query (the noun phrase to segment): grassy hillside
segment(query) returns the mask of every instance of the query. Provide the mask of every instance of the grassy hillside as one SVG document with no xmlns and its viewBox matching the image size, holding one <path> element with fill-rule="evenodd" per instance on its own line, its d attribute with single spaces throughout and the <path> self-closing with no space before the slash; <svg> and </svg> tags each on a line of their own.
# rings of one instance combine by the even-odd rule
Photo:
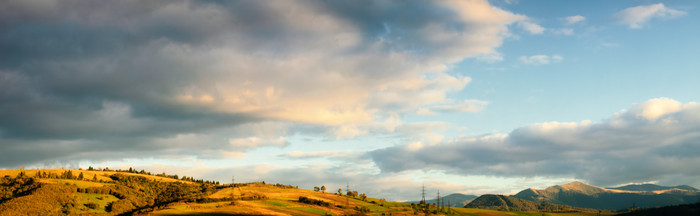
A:
<svg viewBox="0 0 700 216">
<path fill-rule="evenodd" d="M 592 209 L 575 208 L 570 206 L 555 204 L 543 202 L 544 203 L 539 203 L 531 201 L 503 195 L 483 195 L 466 205 L 466 207 L 473 208 L 489 209 L 505 211 L 522 211 L 545 212 L 586 212 L 588 213 L 599 212 Z"/>
<path fill-rule="evenodd" d="M 652 185 L 647 185 L 640 187 L 633 186 L 622 188 L 631 190 L 607 189 L 593 186 L 578 182 L 574 182 L 566 185 L 548 187 L 544 190 L 528 189 L 524 190 L 513 196 L 514 197 L 532 201 L 540 203 L 543 202 L 566 205 L 583 208 L 605 209 L 612 210 L 620 210 L 635 207 L 655 207 L 684 204 L 693 203 L 700 199 L 700 192 L 680 189 L 676 187 L 668 187 Z M 664 190 L 646 191 L 656 188 Z"/>
<path fill-rule="evenodd" d="M 296 188 L 288 185 L 256 183 L 245 183 L 233 185 L 221 185 L 211 181 L 194 180 L 188 177 L 177 179 L 173 176 L 162 174 L 158 176 L 136 173 L 132 171 L 99 171 L 55 169 L 40 170 L 0 170 L 0 206 L 0 216 L 5 215 L 427 215 L 505 215 L 542 215 L 534 212 L 502 211 L 466 208 L 440 208 L 407 203 L 392 202 L 368 197 L 340 195 Z M 548 214 L 546 215 L 572 215 L 570 214 Z M 573 215 L 586 215 L 584 212 Z"/>
</svg>

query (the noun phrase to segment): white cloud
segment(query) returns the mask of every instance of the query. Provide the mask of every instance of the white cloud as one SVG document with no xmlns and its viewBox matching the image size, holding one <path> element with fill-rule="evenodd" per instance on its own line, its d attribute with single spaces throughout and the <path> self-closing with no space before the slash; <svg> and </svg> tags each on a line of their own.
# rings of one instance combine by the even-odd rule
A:
<svg viewBox="0 0 700 216">
<path fill-rule="evenodd" d="M 546 29 L 543 27 L 537 24 L 533 23 L 529 21 L 520 21 L 522 22 L 518 22 L 518 26 L 527 31 L 531 34 L 543 34 Z"/>
<path fill-rule="evenodd" d="M 561 62 L 564 58 L 562 56 L 558 55 L 554 55 L 550 56 L 546 55 L 535 55 L 531 56 L 521 56 L 519 59 L 520 62 L 526 64 L 538 65 L 542 65 Z"/>
<path fill-rule="evenodd" d="M 349 155 L 357 156 L 358 154 L 359 153 L 351 150 L 343 150 L 341 151 L 330 151 L 312 152 L 308 152 L 294 151 L 282 156 L 284 156 L 290 158 L 298 158 L 302 159 L 309 158 L 313 158 L 334 157 L 346 157 Z"/>
<path fill-rule="evenodd" d="M 645 5 L 628 8 L 616 13 L 614 16 L 617 18 L 618 23 L 625 25 L 628 25 L 629 28 L 638 29 L 642 28 L 647 22 L 654 18 L 673 18 L 685 15 L 686 12 L 678 10 L 667 8 L 662 2 L 657 4 Z"/>
<path fill-rule="evenodd" d="M 439 112 L 478 112 L 482 110 L 483 110 L 484 106 L 488 105 L 490 103 L 486 101 L 476 100 L 466 100 L 460 103 L 449 105 L 444 105 L 433 107 L 433 110 L 435 110 Z"/>
<path fill-rule="evenodd" d="M 229 144 L 235 148 L 246 149 L 258 148 L 261 147 L 266 146 L 285 147 L 289 145 L 289 142 L 284 137 L 280 137 L 272 139 L 265 139 L 257 137 L 248 137 L 246 138 L 241 138 L 229 139 Z"/>
<path fill-rule="evenodd" d="M 574 15 L 576 16 L 571 16 L 563 18 L 566 25 L 573 25 L 577 23 L 583 22 L 587 19 L 583 16 L 579 15 Z"/>
<path fill-rule="evenodd" d="M 433 115 L 438 114 L 434 112 L 427 108 L 422 108 L 424 107 L 420 108 L 416 111 L 416 114 L 421 115 Z"/>
<path fill-rule="evenodd" d="M 559 29 L 551 29 L 552 33 L 556 34 L 569 36 L 574 34 L 574 29 L 568 28 L 563 28 Z"/>
<path fill-rule="evenodd" d="M 534 124 L 518 128 L 507 134 L 495 134 L 476 136 L 466 136 L 454 139 L 447 139 L 435 145 L 420 145 L 420 151 L 413 151 L 415 145 L 411 143 L 374 151 L 370 153 L 377 165 L 385 172 L 397 172 L 407 170 L 431 169 L 467 175 L 490 175 L 512 177 L 539 176 L 583 179 L 597 185 L 614 185 L 629 182 L 658 181 L 664 184 L 700 184 L 700 175 L 694 165 L 700 162 L 700 132 L 700 104 L 696 103 L 683 104 L 668 98 L 657 98 L 635 105 L 600 122 L 583 121 L 579 122 L 550 122 Z"/>
<path fill-rule="evenodd" d="M 486 62 L 487 63 L 491 63 L 489 64 L 500 62 L 504 60 L 503 54 L 498 52 L 493 52 L 491 53 L 487 53 L 479 55 L 476 57 L 478 61 Z"/>
</svg>

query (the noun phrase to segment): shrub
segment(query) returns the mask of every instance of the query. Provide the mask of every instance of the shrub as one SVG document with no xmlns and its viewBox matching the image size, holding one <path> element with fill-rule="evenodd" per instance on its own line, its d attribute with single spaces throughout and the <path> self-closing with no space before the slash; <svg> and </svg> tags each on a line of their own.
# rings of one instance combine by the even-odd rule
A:
<svg viewBox="0 0 700 216">
<path fill-rule="evenodd" d="M 91 203 L 84 204 L 85 206 L 91 209 L 95 209 L 99 208 L 99 205 L 95 203 L 89 202 Z"/>
<path fill-rule="evenodd" d="M 299 198 L 299 202 L 309 204 L 321 206 L 328 207 L 332 206 L 330 205 L 332 204 L 321 200 L 317 200 L 308 198 L 309 197 L 300 196 Z"/>
</svg>

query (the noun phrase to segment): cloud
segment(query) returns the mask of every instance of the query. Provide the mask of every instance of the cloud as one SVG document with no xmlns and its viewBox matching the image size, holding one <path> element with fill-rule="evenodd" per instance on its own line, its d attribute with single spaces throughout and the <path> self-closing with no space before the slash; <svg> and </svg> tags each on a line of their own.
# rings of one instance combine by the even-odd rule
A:
<svg viewBox="0 0 700 216">
<path fill-rule="evenodd" d="M 563 57 L 559 55 L 554 55 L 550 56 L 546 55 L 535 55 L 531 56 L 521 56 L 519 59 L 520 62 L 526 64 L 538 65 L 542 65 L 561 62 L 563 59 Z"/>
<path fill-rule="evenodd" d="M 665 184 L 700 184 L 697 180 L 700 175 L 694 165 L 700 162 L 700 132 L 700 104 L 696 103 L 683 104 L 668 98 L 657 98 L 635 105 L 628 110 L 624 110 L 600 122 L 551 122 L 534 124 L 518 128 L 507 134 L 490 134 L 475 136 L 467 136 L 443 141 L 434 145 L 424 145 L 417 147 L 411 144 L 401 145 L 373 151 L 368 153 L 384 174 L 409 170 L 438 170 L 465 175 L 490 175 L 508 177 L 565 177 L 585 180 L 597 185 L 615 185 L 628 182 L 655 181 Z"/>
<path fill-rule="evenodd" d="M 662 3 L 648 5 L 638 6 L 625 9 L 614 14 L 619 24 L 628 25 L 629 28 L 635 29 L 639 29 L 643 27 L 649 21 L 654 18 L 674 18 L 685 15 L 686 12 L 678 10 L 668 8 Z"/>
<path fill-rule="evenodd" d="M 447 96 L 464 88 L 472 79 L 447 73 L 450 65 L 465 59 L 496 53 L 511 25 L 529 18 L 491 6 L 485 1 L 421 1 L 372 3 L 360 1 L 342 2 L 310 1 L 269 2 L 155 1 L 146 3 L 131 1 L 110 1 L 95 3 L 75 1 L 9 1 L 0 8 L 0 100 L 0 157 L 6 158 L 0 165 L 5 166 L 38 162 L 45 158 L 71 158 L 108 152 L 112 155 L 142 155 L 133 152 L 158 152 L 216 157 L 218 151 L 239 155 L 249 149 L 264 146 L 285 146 L 278 139 L 296 130 L 314 133 L 347 126 L 342 137 L 351 137 L 363 133 L 351 129 L 369 127 L 389 116 L 415 112 L 418 108 L 446 104 L 453 100 Z M 235 129 L 266 122 L 287 126 L 272 134 L 256 135 L 231 132 Z M 199 148 L 189 147 L 201 143 L 187 136 L 209 139 L 213 141 Z M 187 144 L 165 145 L 158 140 L 180 139 Z M 30 152 L 47 157 L 9 157 Z M 314 127 L 327 127 L 320 130 L 305 130 Z M 65 146 L 72 151 L 55 150 Z"/>
<path fill-rule="evenodd" d="M 504 60 L 503 55 L 502 53 L 494 52 L 492 53 L 488 53 L 482 54 L 476 57 L 478 61 L 480 61 L 492 64 L 493 63 L 499 62 Z"/>
<path fill-rule="evenodd" d="M 290 143 L 283 137 L 279 137 L 275 139 L 261 139 L 257 137 L 248 137 L 246 138 L 240 138 L 230 139 L 229 142 L 230 145 L 235 147 L 238 149 L 248 149 L 261 147 L 266 146 L 287 147 Z"/>
<path fill-rule="evenodd" d="M 317 163 L 310 163 L 300 167 L 291 167 L 271 165 L 257 165 L 222 167 L 212 167 L 201 164 L 172 165 L 158 164 L 151 164 L 133 167 L 138 170 L 144 169 L 153 173 L 175 173 L 181 176 L 190 176 L 198 179 L 203 178 L 228 183 L 232 182 L 230 177 L 234 176 L 237 182 L 245 182 L 264 181 L 268 183 L 278 183 L 296 186 L 302 189 L 311 189 L 315 186 L 326 186 L 328 192 L 335 193 L 340 187 L 345 192 L 347 185 L 352 189 L 376 198 L 384 198 L 388 200 L 400 201 L 419 200 L 421 187 L 424 185 L 427 193 L 434 197 L 438 189 L 442 193 L 459 192 L 469 194 L 496 193 L 496 189 L 492 187 L 483 185 L 475 185 L 467 186 L 438 180 L 418 181 L 412 178 L 416 173 L 411 173 L 380 175 L 361 173 L 349 166 L 339 166 Z M 109 167 L 116 169 L 128 169 L 131 165 L 126 164 Z"/>
<path fill-rule="evenodd" d="M 466 100 L 462 102 L 457 104 L 449 105 L 443 105 L 434 107 L 433 110 L 440 112 L 477 112 L 483 110 L 484 106 L 488 105 L 490 103 L 486 101 L 474 100 Z"/>
<path fill-rule="evenodd" d="M 570 28 L 562 28 L 560 29 L 552 29 L 551 31 L 555 34 L 564 35 L 569 36 L 574 34 L 574 30 Z"/>
<path fill-rule="evenodd" d="M 543 27 L 537 24 L 527 21 L 522 21 L 518 23 L 518 26 L 527 31 L 531 34 L 543 34 L 546 29 Z"/>
<path fill-rule="evenodd" d="M 333 151 L 311 152 L 306 152 L 294 151 L 289 153 L 283 156 L 290 158 L 296 158 L 301 159 L 312 158 L 333 157 L 337 157 L 345 155 L 353 154 L 357 153 L 351 150 L 344 150 L 342 151 Z"/>
<path fill-rule="evenodd" d="M 583 16 L 579 15 L 573 15 L 575 16 L 570 16 L 563 18 L 566 25 L 572 25 L 583 22 L 587 19 Z"/>
</svg>

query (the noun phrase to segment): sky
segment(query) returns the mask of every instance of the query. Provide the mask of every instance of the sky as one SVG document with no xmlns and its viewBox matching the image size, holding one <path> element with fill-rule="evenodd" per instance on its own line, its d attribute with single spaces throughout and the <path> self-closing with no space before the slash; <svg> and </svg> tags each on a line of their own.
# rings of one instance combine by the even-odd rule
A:
<svg viewBox="0 0 700 216">
<path fill-rule="evenodd" d="M 324 184 L 331 191 L 347 185 L 372 197 L 394 200 L 419 200 L 423 184 L 427 193 L 512 194 L 527 188 L 538 188 L 578 181 L 604 187 L 635 183 L 700 186 L 700 90 L 700 24 L 698 1 L 520 1 L 516 0 L 410 1 L 81 1 L 8 0 L 0 3 L 0 168 L 129 168 L 215 180 L 223 183 L 261 181 L 294 185 L 308 189 Z"/>
</svg>

